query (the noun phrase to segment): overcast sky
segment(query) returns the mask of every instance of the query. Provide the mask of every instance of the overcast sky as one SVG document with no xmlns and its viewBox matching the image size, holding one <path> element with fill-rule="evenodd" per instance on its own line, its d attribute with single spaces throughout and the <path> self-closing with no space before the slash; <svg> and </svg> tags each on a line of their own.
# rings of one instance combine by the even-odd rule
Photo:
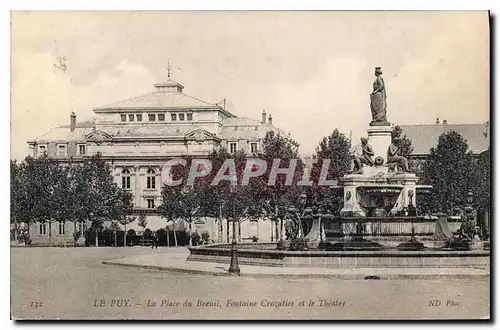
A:
<svg viewBox="0 0 500 330">
<path fill-rule="evenodd" d="M 172 63 L 173 79 L 183 84 L 185 93 L 214 103 L 226 98 L 229 110 L 236 115 L 260 120 L 262 108 L 273 115 L 275 124 L 300 143 L 302 156 L 311 154 L 321 138 L 337 128 L 356 139 L 363 135 L 370 121 L 369 98 L 374 77 L 373 67 L 382 66 L 387 89 L 388 120 L 396 124 L 433 124 L 438 117 L 452 123 L 483 123 L 489 120 L 489 34 L 487 12 L 55 12 L 14 12 L 12 16 L 12 61 L 11 158 L 21 158 L 28 154 L 27 140 L 42 135 L 55 126 L 68 124 L 71 110 L 76 112 L 78 121 L 92 120 L 93 108 L 154 91 L 152 84 L 166 80 L 168 59 Z M 53 69 L 59 57 L 67 57 L 67 71 Z"/>
</svg>

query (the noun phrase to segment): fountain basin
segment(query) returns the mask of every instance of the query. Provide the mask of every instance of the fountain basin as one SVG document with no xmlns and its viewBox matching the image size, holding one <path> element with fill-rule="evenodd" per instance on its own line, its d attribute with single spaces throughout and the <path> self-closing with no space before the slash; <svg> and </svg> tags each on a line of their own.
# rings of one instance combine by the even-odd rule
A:
<svg viewBox="0 0 500 330">
<path fill-rule="evenodd" d="M 387 249 L 376 251 L 321 251 L 317 250 L 295 251 L 269 250 L 269 244 L 263 243 L 253 243 L 238 247 L 238 260 L 241 265 L 253 265 L 283 267 L 314 267 L 337 268 L 379 268 L 383 267 L 400 268 L 419 268 L 423 267 L 442 268 L 467 267 L 490 268 L 490 250 L 457 251 L 442 249 L 434 249 L 428 248 L 421 251 L 400 251 L 393 249 Z M 190 254 L 186 260 L 190 261 L 214 262 L 228 264 L 230 260 L 230 244 L 215 244 L 211 245 L 199 246 L 189 248 Z"/>
</svg>

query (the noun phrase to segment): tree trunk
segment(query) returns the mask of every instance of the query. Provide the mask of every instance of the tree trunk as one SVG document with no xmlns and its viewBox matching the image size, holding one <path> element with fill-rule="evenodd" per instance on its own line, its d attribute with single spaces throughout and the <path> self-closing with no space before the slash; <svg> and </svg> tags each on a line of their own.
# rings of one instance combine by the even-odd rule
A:
<svg viewBox="0 0 500 330">
<path fill-rule="evenodd" d="M 178 247 L 178 243 L 176 233 L 175 226 L 175 222 L 174 224 L 173 231 L 174 237 L 174 241 L 175 247 Z"/>
<path fill-rule="evenodd" d="M 26 234 L 24 238 L 25 242 L 25 246 L 31 245 L 30 244 L 29 242 L 30 238 L 30 222 L 28 222 L 27 225 L 27 236 L 26 238 Z"/>
<path fill-rule="evenodd" d="M 74 226 L 73 231 L 74 245 L 76 248 L 77 244 L 77 240 L 76 235 L 77 229 L 76 231 L 77 227 L 77 220 L 75 220 L 77 219 L 73 220 L 73 224 Z"/>
<path fill-rule="evenodd" d="M 227 230 L 226 231 L 227 243 L 230 243 L 229 234 L 230 236 L 229 225 L 229 217 L 228 217 L 226 222 L 227 224 L 227 228 L 226 228 Z M 234 222 L 233 225 L 234 227 Z"/>
<path fill-rule="evenodd" d="M 218 242 L 221 243 L 223 242 L 223 225 L 222 208 L 222 204 L 220 204 L 219 207 L 219 224 L 218 222 L 219 228 L 218 227 L 219 233 L 219 235 Z"/>
<path fill-rule="evenodd" d="M 18 218 L 14 217 L 14 234 L 15 246 L 18 246 L 18 242 L 17 227 L 17 219 Z"/>
<path fill-rule="evenodd" d="M 114 247 L 117 247 L 117 231 L 115 228 L 114 233 Z"/>
<path fill-rule="evenodd" d="M 274 233 L 273 224 L 273 220 L 274 219 L 270 218 L 269 217 L 271 230 L 271 235 L 270 240 L 271 238 L 271 242 L 273 242 L 273 231 Z M 277 236 L 276 239 L 277 241 Z"/>
<path fill-rule="evenodd" d="M 169 241 L 169 235 L 168 224 L 166 227 L 166 244 L 168 248 L 170 246 Z"/>
<path fill-rule="evenodd" d="M 128 240 L 126 240 L 127 234 L 126 225 L 127 225 L 125 221 L 124 226 L 124 247 L 128 246 L 126 245 L 126 241 Z"/>
<path fill-rule="evenodd" d="M 240 243 L 242 242 L 241 231 L 241 220 L 239 217 L 237 222 L 238 224 L 238 242 Z"/>
<path fill-rule="evenodd" d="M 52 246 L 51 235 L 52 237 L 51 232 L 51 221 L 49 218 L 48 222 L 49 236 L 49 246 Z"/>
<path fill-rule="evenodd" d="M 192 247 L 192 228 L 191 219 L 189 222 L 189 237 L 188 246 L 191 247 Z"/>
<path fill-rule="evenodd" d="M 95 247 L 98 247 L 99 246 L 98 242 L 98 238 L 99 234 L 97 230 L 96 229 L 95 243 Z"/>
<path fill-rule="evenodd" d="M 274 220 L 275 225 L 276 241 L 280 241 L 281 236 L 281 228 L 278 228 L 279 223 L 278 222 L 278 208 L 276 204 L 275 206 L 275 215 L 273 220 Z M 280 237 L 278 237 L 279 235 Z"/>
</svg>

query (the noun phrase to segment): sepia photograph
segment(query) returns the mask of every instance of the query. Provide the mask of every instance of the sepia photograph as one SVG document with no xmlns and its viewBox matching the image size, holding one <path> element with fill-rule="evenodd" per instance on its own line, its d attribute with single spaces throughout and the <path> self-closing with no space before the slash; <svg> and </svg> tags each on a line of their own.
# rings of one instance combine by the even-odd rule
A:
<svg viewBox="0 0 500 330">
<path fill-rule="evenodd" d="M 486 11 L 16 11 L 10 13 L 10 318 L 18 320 L 490 320 L 492 190 L 490 40 L 492 16 Z"/>
</svg>

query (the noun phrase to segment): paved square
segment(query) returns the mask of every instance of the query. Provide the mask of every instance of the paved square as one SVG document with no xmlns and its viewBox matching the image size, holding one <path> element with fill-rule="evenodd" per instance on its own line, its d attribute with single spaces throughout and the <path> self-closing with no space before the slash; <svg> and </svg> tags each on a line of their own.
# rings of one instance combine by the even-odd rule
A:
<svg viewBox="0 0 500 330">
<path fill-rule="evenodd" d="M 186 254 L 184 248 L 162 248 L 155 250 L 138 248 L 11 248 L 11 310 L 13 319 L 312 319 L 365 319 L 412 318 L 470 318 L 489 317 L 489 279 L 383 280 L 299 279 L 228 277 L 187 274 L 105 265 L 101 261 L 152 254 Z"/>
</svg>

